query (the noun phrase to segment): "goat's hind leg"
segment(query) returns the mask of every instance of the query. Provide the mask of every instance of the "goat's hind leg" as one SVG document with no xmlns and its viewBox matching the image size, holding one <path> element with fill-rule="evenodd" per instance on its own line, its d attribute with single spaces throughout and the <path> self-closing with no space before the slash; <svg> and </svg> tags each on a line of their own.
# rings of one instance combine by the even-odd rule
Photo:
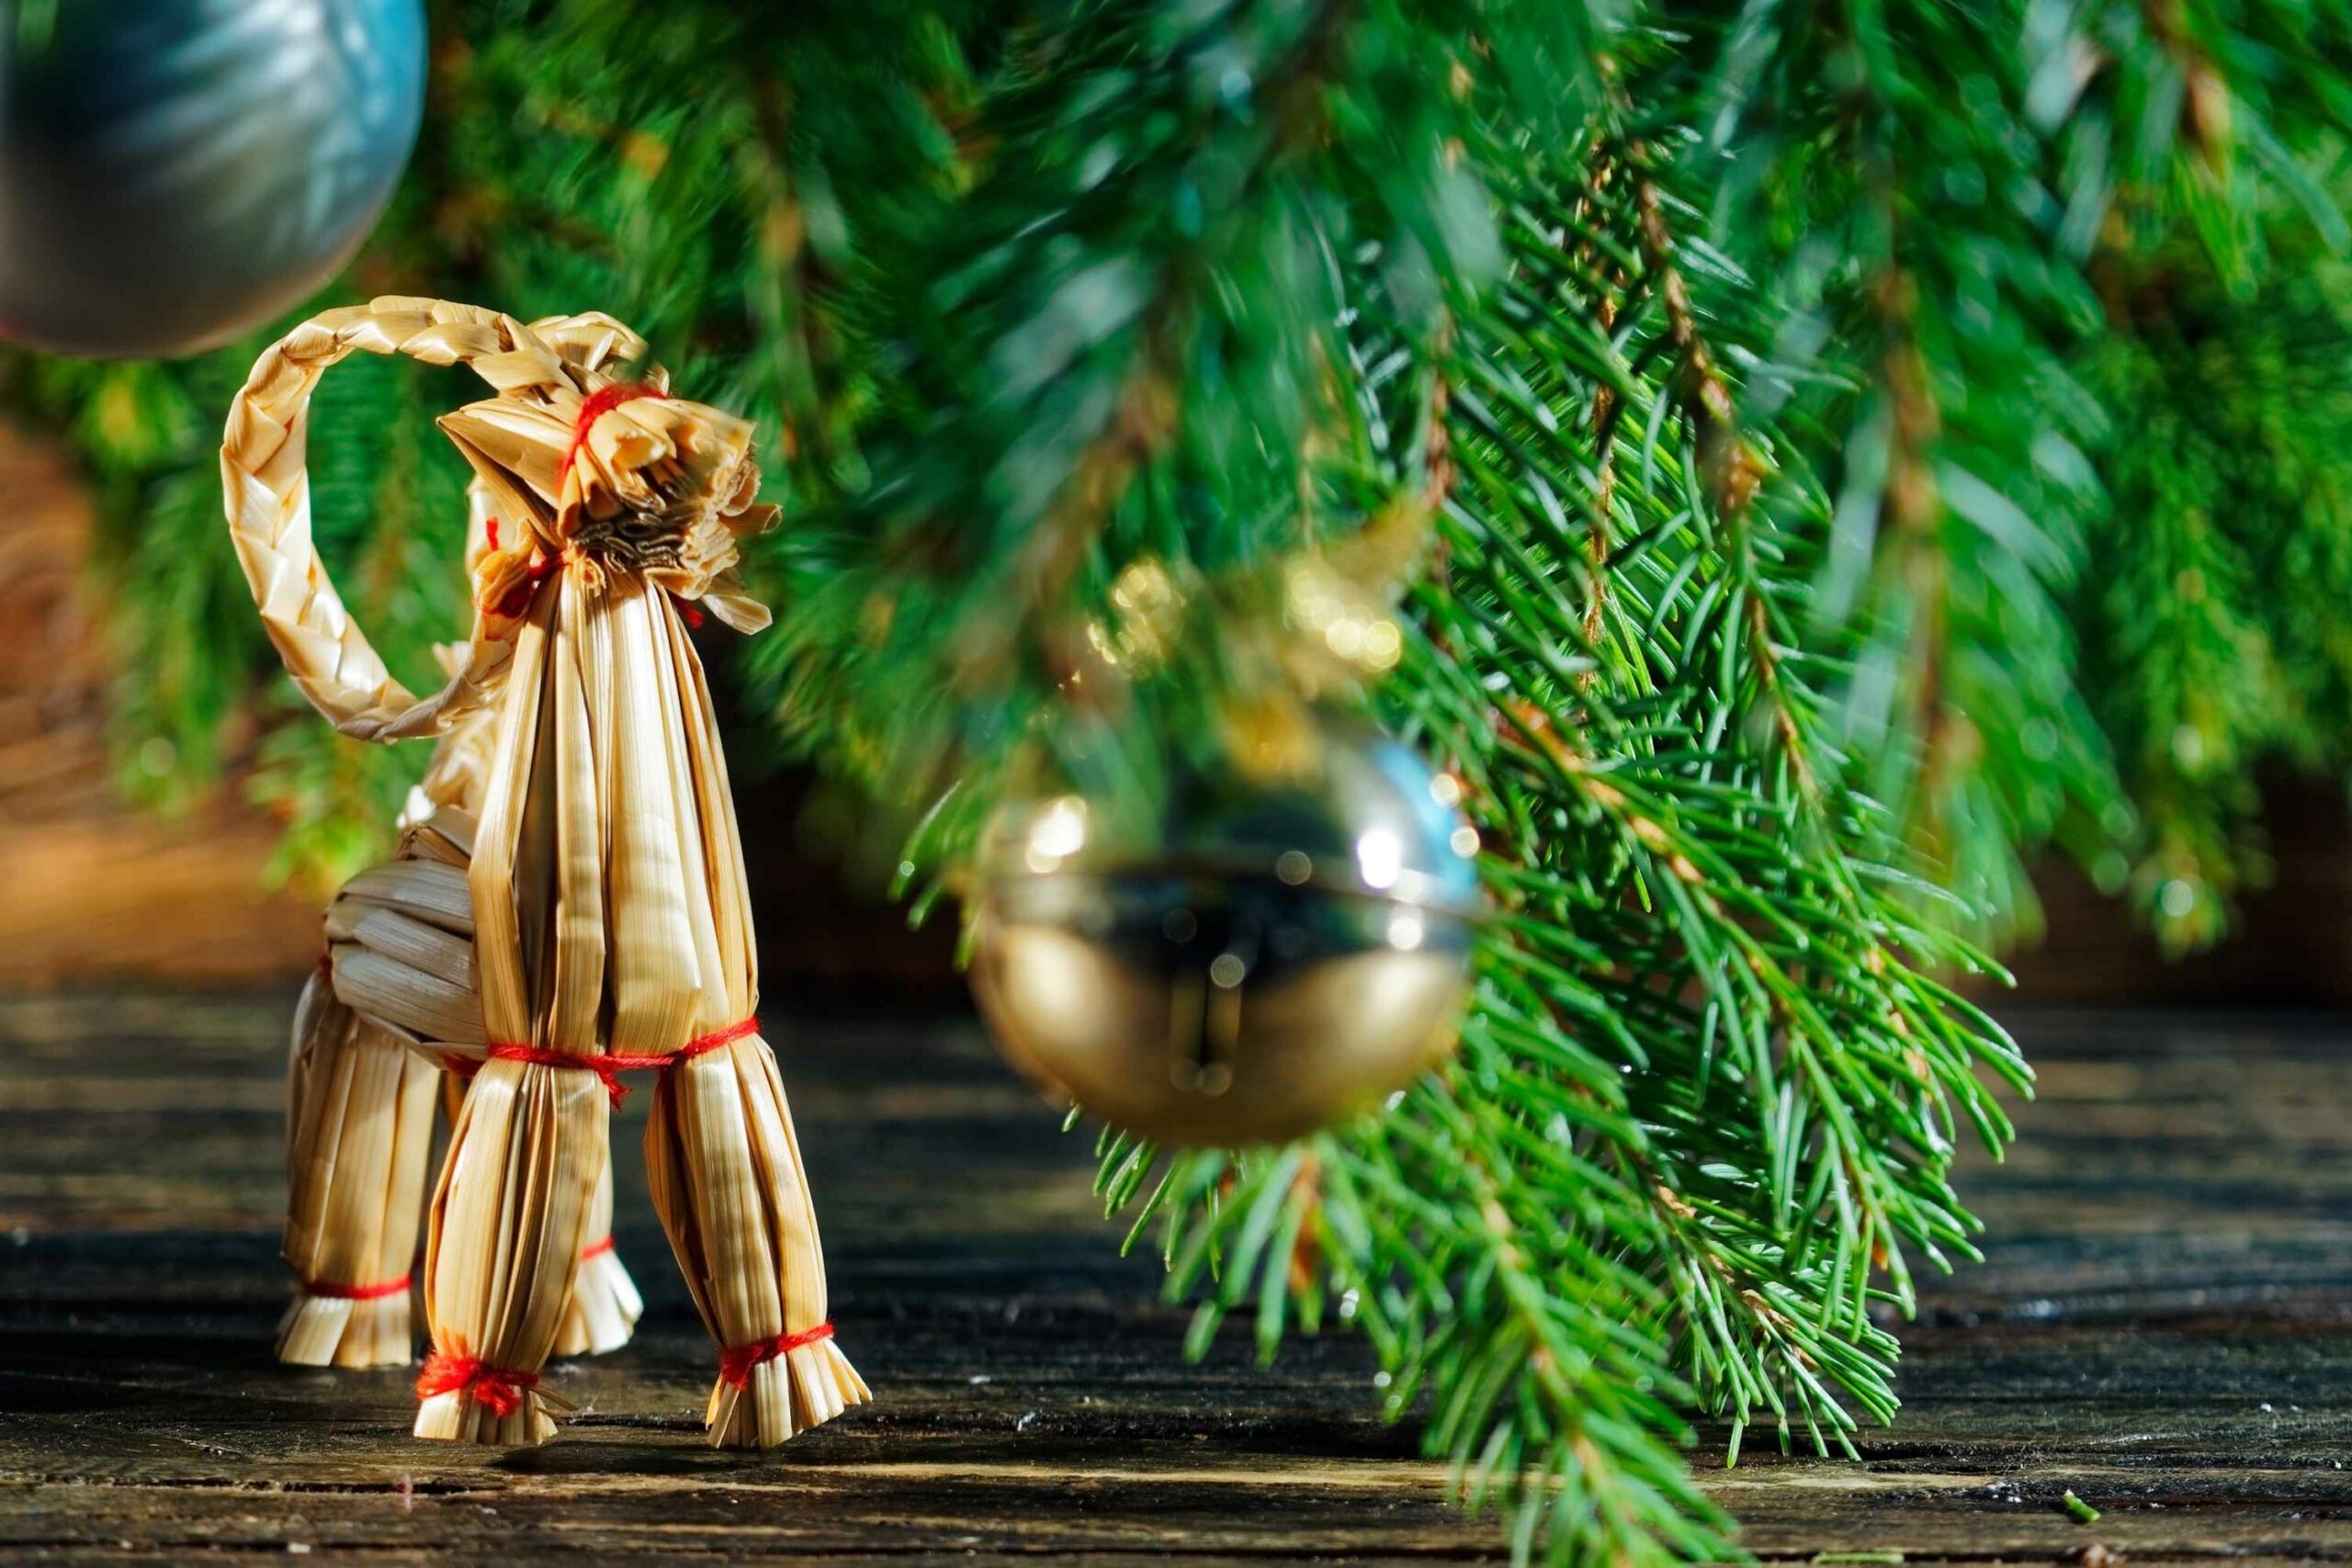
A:
<svg viewBox="0 0 2352 1568">
<path fill-rule="evenodd" d="M 396 1037 L 359 1019 L 336 998 L 324 970 L 309 981 L 297 1011 L 289 1066 L 288 1146 L 288 1206 L 281 1253 L 295 1276 L 295 1298 L 282 1322 L 276 1348 L 279 1359 L 291 1364 L 358 1368 L 407 1364 L 413 1358 L 410 1274 L 415 1252 L 439 1070 Z"/>
<path fill-rule="evenodd" d="M 559 1358 L 603 1354 L 626 1347 L 643 1311 L 641 1296 L 615 1247 L 613 1180 L 609 1157 L 591 1204 L 590 1240 L 583 1245 L 569 1305 L 553 1351 Z"/>
</svg>

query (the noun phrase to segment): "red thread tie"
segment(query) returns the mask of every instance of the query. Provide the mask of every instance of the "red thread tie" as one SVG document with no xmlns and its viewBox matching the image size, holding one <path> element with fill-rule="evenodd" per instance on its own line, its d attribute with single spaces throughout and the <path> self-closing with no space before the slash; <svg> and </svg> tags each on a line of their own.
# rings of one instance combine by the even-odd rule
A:
<svg viewBox="0 0 2352 1568">
<path fill-rule="evenodd" d="M 758 1365 L 783 1356 L 792 1350 L 834 1337 L 834 1326 L 828 1321 L 805 1331 L 780 1335 L 746 1345 L 728 1348 L 722 1351 L 720 1375 L 723 1382 L 740 1390 L 747 1385 L 752 1369 Z"/>
<path fill-rule="evenodd" d="M 610 1234 L 584 1247 L 580 1253 L 580 1261 L 584 1262 L 616 1250 L 616 1239 Z"/>
<path fill-rule="evenodd" d="M 532 597 L 553 570 L 558 558 L 538 554 L 533 557 L 524 577 L 515 581 L 494 607 L 494 613 L 504 619 L 519 619 L 528 612 Z"/>
<path fill-rule="evenodd" d="M 755 1015 L 691 1040 L 673 1052 L 655 1054 L 582 1054 L 520 1043 L 492 1044 L 485 1053 L 488 1058 L 593 1072 L 604 1083 L 616 1108 L 624 1102 L 628 1089 L 618 1076 L 625 1071 L 663 1070 L 758 1032 L 761 1024 Z"/>
<path fill-rule="evenodd" d="M 670 1057 L 671 1061 L 683 1061 L 723 1048 L 760 1032 L 760 1021 L 755 1014 L 741 1021 L 689 1041 Z"/>
<path fill-rule="evenodd" d="M 538 1374 L 490 1367 L 477 1358 L 435 1349 L 428 1358 L 414 1385 L 421 1400 L 453 1392 L 475 1400 L 501 1418 L 511 1416 L 523 1405 L 525 1393 L 539 1384 Z"/>
<path fill-rule="evenodd" d="M 583 399 L 576 418 L 573 431 L 558 474 L 559 488 L 569 474 L 594 424 L 603 414 L 628 402 L 645 398 L 666 400 L 667 393 L 644 384 L 612 383 L 592 392 Z"/>
<path fill-rule="evenodd" d="M 574 1069 L 593 1072 L 602 1080 L 615 1107 L 625 1100 L 627 1089 L 617 1077 L 622 1065 L 609 1055 L 585 1055 L 514 1043 L 491 1045 L 486 1054 L 489 1059 L 513 1061 L 560 1069 Z"/>
<path fill-rule="evenodd" d="M 300 1281 L 300 1289 L 307 1294 L 315 1298 L 365 1302 L 379 1300 L 404 1293 L 411 1288 L 412 1275 L 405 1274 L 395 1280 L 359 1284 L 327 1281 Z"/>
</svg>

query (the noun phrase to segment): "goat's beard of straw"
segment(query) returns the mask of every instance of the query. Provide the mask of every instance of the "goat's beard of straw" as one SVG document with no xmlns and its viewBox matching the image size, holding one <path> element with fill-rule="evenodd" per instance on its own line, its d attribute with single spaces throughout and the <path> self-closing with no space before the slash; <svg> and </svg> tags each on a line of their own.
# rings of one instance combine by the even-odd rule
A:
<svg viewBox="0 0 2352 1568">
<path fill-rule="evenodd" d="M 666 457 L 621 476 L 616 488 L 596 487 L 583 497 L 571 520 L 568 552 L 595 586 L 609 573 L 640 575 L 692 597 L 737 562 L 737 534 L 758 525 L 754 502 L 761 477 L 756 464 L 749 456 L 719 454 L 708 460 L 691 453 L 684 461 Z"/>
</svg>

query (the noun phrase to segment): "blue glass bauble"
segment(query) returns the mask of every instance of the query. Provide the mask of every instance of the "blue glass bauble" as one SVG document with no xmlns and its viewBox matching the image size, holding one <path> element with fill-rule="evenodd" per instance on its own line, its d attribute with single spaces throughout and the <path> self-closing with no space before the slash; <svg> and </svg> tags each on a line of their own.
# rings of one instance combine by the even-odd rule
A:
<svg viewBox="0 0 2352 1568">
<path fill-rule="evenodd" d="M 415 141 L 424 93 L 425 36 L 422 0 L 0 0 L 0 337 L 62 353 L 147 356 L 190 353 L 223 343 L 300 304 L 346 264 L 382 213 Z"/>
</svg>

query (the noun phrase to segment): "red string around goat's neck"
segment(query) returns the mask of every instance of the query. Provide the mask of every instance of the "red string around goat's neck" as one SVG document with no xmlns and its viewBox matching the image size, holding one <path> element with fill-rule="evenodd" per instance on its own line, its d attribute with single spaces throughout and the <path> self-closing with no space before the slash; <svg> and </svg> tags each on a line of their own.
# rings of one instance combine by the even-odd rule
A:
<svg viewBox="0 0 2352 1568">
<path fill-rule="evenodd" d="M 422 1400 L 450 1393 L 470 1397 L 502 1418 L 513 1415 L 523 1404 L 526 1391 L 536 1387 L 541 1379 L 536 1373 L 490 1367 L 476 1358 L 436 1349 L 429 1356 L 416 1382 L 416 1393 Z"/>
<path fill-rule="evenodd" d="M 331 1281 L 300 1281 L 300 1288 L 306 1294 L 314 1298 L 364 1302 L 379 1300 L 405 1293 L 411 1287 L 413 1275 L 404 1274 L 395 1280 L 367 1283 L 345 1283 Z"/>
<path fill-rule="evenodd" d="M 640 1070 L 662 1071 L 758 1032 L 760 1026 L 756 1014 L 689 1041 L 673 1052 L 656 1054 L 583 1054 L 522 1043 L 494 1043 L 488 1048 L 485 1058 L 592 1072 L 603 1081 L 616 1108 L 625 1101 L 628 1088 L 618 1077 L 622 1072 Z M 451 1068 L 469 1077 L 474 1069 Z M 444 1057 L 445 1063 L 465 1059 Z"/>
<path fill-rule="evenodd" d="M 752 1369 L 764 1362 L 775 1359 L 795 1349 L 832 1337 L 835 1329 L 829 1321 L 808 1330 L 780 1335 L 744 1345 L 726 1348 L 722 1352 L 720 1376 L 725 1382 L 738 1389 L 747 1386 Z"/>
<path fill-rule="evenodd" d="M 506 619 L 519 619 L 529 611 L 532 598 L 558 564 L 560 557 L 542 553 L 533 557 L 523 576 L 511 586 L 494 607 L 495 615 Z"/>
<path fill-rule="evenodd" d="M 596 420 L 610 410 L 641 398 L 666 400 L 669 394 L 649 385 L 615 382 L 593 391 L 583 398 L 556 479 L 559 490 L 569 474 Z M 559 557 L 540 553 L 534 557 L 525 575 L 512 585 L 493 609 L 495 614 L 506 619 L 519 619 L 528 609 L 532 596 L 554 568 Z M 489 552 L 499 551 L 499 521 L 494 517 L 485 518 L 485 539 Z"/>
<path fill-rule="evenodd" d="M 571 436 L 558 473 L 559 489 L 568 475 L 595 421 L 605 413 L 628 402 L 642 399 L 666 400 L 668 394 L 650 385 L 616 382 L 598 389 L 584 397 L 576 417 Z"/>
</svg>

